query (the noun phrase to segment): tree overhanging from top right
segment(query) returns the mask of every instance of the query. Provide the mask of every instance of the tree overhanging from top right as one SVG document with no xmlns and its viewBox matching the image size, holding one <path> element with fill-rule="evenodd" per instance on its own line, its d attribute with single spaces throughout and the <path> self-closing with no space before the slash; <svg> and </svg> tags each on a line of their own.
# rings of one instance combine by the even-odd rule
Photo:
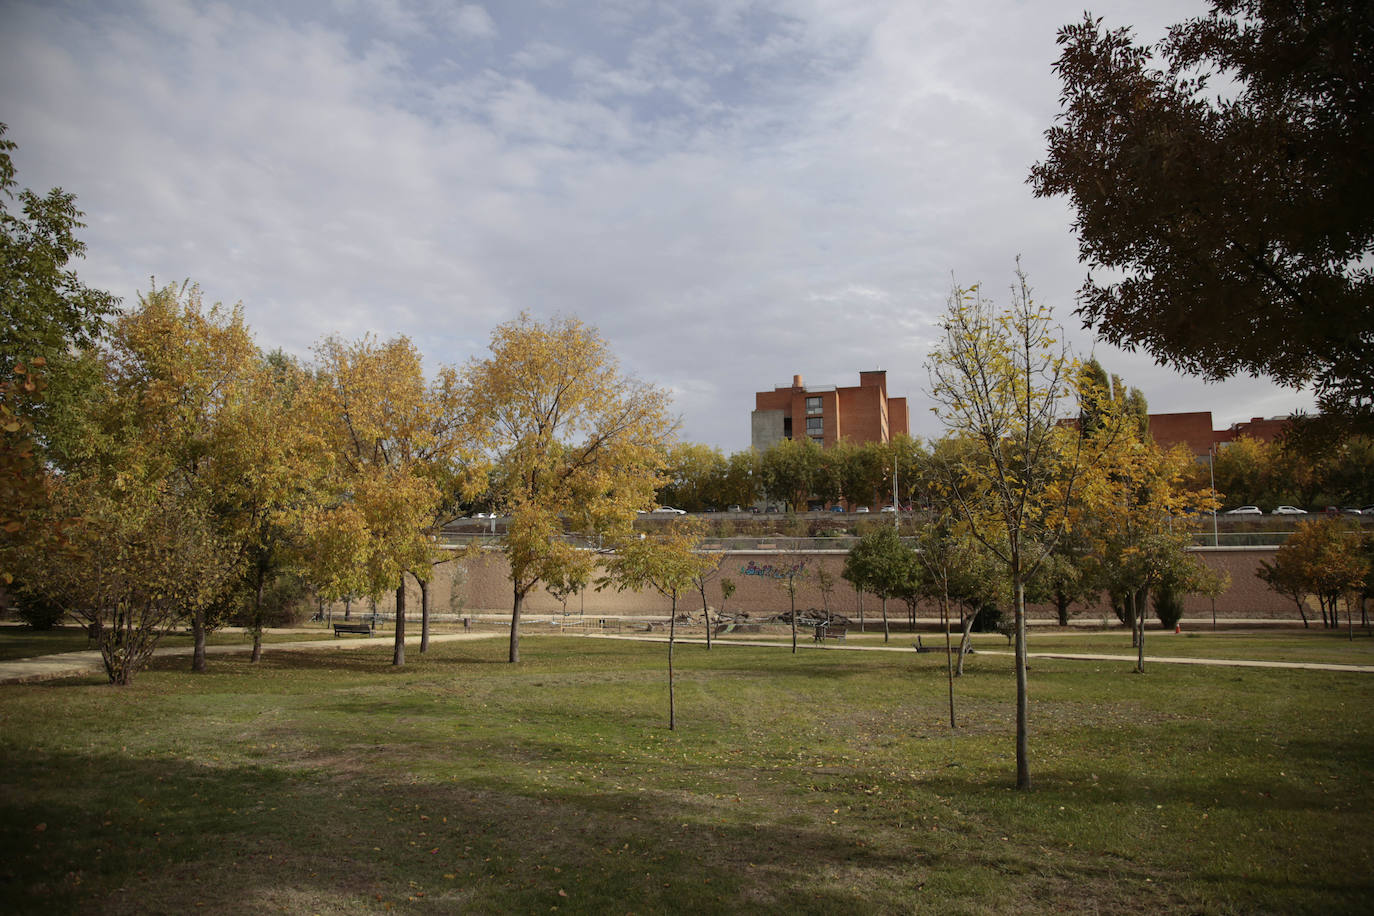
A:
<svg viewBox="0 0 1374 916">
<path fill-rule="evenodd" d="M 1073 225 L 1089 274 L 1078 295 L 1078 313 L 1101 337 L 1129 349 L 1143 348 L 1159 361 L 1214 381 L 1249 372 L 1292 386 L 1313 386 L 1319 409 L 1345 431 L 1374 432 L 1374 117 L 1374 5 L 1361 0 L 1212 0 L 1210 14 L 1176 24 L 1156 46 L 1137 44 L 1129 28 L 1106 29 L 1092 15 L 1059 31 L 1060 56 L 1053 67 L 1062 82 L 1061 113 L 1047 133 L 1047 157 L 1031 169 L 1029 180 L 1037 197 L 1067 196 L 1077 213 Z"/>
</svg>

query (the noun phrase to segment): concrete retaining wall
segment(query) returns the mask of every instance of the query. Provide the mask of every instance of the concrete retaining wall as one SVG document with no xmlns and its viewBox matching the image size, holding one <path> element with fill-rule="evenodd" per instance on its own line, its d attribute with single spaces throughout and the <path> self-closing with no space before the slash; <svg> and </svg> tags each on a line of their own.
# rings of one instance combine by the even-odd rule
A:
<svg viewBox="0 0 1374 916">
<path fill-rule="evenodd" d="M 738 589 L 726 606 L 726 611 L 746 611 L 758 617 L 786 610 L 790 604 L 779 571 L 804 561 L 807 570 L 825 569 L 833 574 L 836 585 L 829 599 L 830 609 L 857 619 L 860 599 L 841 575 L 845 552 L 813 551 L 783 553 L 772 551 L 740 551 L 726 554 L 721 575 L 731 577 Z M 439 565 L 431 586 L 431 609 L 441 613 L 509 613 L 514 600 L 504 555 L 490 550 L 481 556 Z M 1297 618 L 1292 602 L 1273 593 L 1255 574 L 1261 560 L 1271 560 L 1277 547 L 1222 548 L 1196 548 L 1197 555 L 1212 568 L 1226 571 L 1231 577 L 1230 589 L 1215 602 L 1218 617 L 1263 618 Z M 589 589 L 582 595 L 575 595 L 566 603 L 568 612 L 615 616 L 668 615 L 670 600 L 654 592 L 636 593 Z M 525 611 L 536 615 L 563 612 L 564 606 L 538 586 L 526 599 Z M 795 603 L 799 609 L 822 608 L 822 596 L 811 579 L 800 583 Z M 1184 613 L 1190 617 L 1210 616 L 1213 610 L 1210 599 L 1187 598 Z M 1112 613 L 1104 601 L 1094 608 L 1074 607 L 1074 617 L 1087 620 Z M 707 586 L 707 602 L 717 610 L 722 606 L 718 578 Z M 680 598 L 680 608 L 700 610 L 702 597 L 694 591 Z M 879 601 L 869 594 L 863 598 L 865 616 L 872 619 L 879 613 Z M 419 590 L 411 585 L 408 601 L 412 620 L 419 616 Z M 905 605 L 889 602 L 889 615 L 898 618 L 906 616 Z M 393 611 L 393 597 L 389 595 L 378 601 L 378 609 L 386 614 Z M 1032 607 L 1032 616 L 1054 617 L 1052 607 Z M 937 616 L 937 609 L 928 606 L 917 613 L 924 617 Z M 371 609 L 365 601 L 352 604 L 355 612 Z"/>
</svg>

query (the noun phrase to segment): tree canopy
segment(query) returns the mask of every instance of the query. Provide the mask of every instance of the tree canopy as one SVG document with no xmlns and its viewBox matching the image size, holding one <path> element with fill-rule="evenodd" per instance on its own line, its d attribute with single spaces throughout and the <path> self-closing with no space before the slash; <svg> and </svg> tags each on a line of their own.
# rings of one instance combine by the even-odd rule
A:
<svg viewBox="0 0 1374 916">
<path fill-rule="evenodd" d="M 82 226 L 74 195 L 55 187 L 43 196 L 26 189 L 18 192 L 19 213 L 11 212 L 11 201 L 15 200 L 16 172 L 10 154 L 17 146 L 4 138 L 6 126 L 0 122 L 0 369 L 7 377 L 17 364 L 40 357 L 50 362 L 64 354 L 70 346 L 85 347 L 102 337 L 106 317 L 115 311 L 118 300 L 110 294 L 90 288 L 81 283 L 68 263 L 84 255 L 85 247 L 75 234 Z"/>
<path fill-rule="evenodd" d="M 1091 269 L 1079 295 L 1079 314 L 1106 339 L 1129 349 L 1141 346 L 1159 361 L 1214 380 L 1244 373 L 1267 374 L 1285 385 L 1314 385 L 1322 412 L 1374 429 L 1374 270 L 1374 118 L 1374 5 L 1353 0 L 1318 3 L 1264 0 L 1212 0 L 1210 13 L 1176 25 L 1154 46 L 1138 44 L 1129 28 L 1106 29 L 1090 15 L 1060 31 L 1056 72 L 1062 82 L 1061 113 L 1046 134 L 1049 153 L 1028 178 L 1038 197 L 1066 196 L 1073 205 L 1081 258 Z M 1209 98 L 1211 80 L 1221 82 L 1221 92 Z"/>
</svg>

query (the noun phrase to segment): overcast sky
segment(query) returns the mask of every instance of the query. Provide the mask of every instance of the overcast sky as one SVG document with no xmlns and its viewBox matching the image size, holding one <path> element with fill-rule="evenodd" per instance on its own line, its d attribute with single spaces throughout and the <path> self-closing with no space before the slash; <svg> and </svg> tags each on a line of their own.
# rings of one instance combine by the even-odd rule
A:
<svg viewBox="0 0 1374 916">
<path fill-rule="evenodd" d="M 260 344 L 304 355 L 321 336 L 410 335 L 431 365 L 463 363 L 484 351 L 493 327 L 525 310 L 538 317 L 568 312 L 600 328 L 627 372 L 672 391 L 685 438 L 734 450 L 748 446 L 753 394 L 802 374 L 809 384 L 855 385 L 861 369 L 887 369 L 890 394 L 909 396 L 915 432 L 935 435 L 923 365 L 954 278 L 1005 299 L 1018 253 L 1040 301 L 1053 306 L 1083 354 L 1095 346 L 1071 313 L 1084 275 L 1064 202 L 1033 199 L 1024 181 L 1058 109 L 1059 87 L 1051 71 L 1057 28 L 1081 17 L 1085 0 L 904 2 L 853 0 L 490 0 L 486 4 L 412 0 L 338 0 L 332 3 L 0 2 L 0 121 L 8 124 L 21 186 L 72 190 L 88 221 L 82 279 L 134 303 L 151 282 L 195 280 L 210 300 L 241 303 Z M 1310 407 L 1311 397 L 1259 379 L 1209 385 L 1099 344 L 1097 358 L 1144 391 L 1154 411 L 1212 410 L 1217 425 Z M 1202 0 L 1092 1 L 1092 13 L 1154 40 L 1169 23 L 1202 12 Z"/>
</svg>

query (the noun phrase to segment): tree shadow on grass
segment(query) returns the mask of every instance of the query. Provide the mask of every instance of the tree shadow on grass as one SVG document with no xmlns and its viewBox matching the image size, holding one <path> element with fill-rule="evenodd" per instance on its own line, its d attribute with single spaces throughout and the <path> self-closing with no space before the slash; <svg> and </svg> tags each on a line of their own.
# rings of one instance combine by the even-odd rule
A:
<svg viewBox="0 0 1374 916">
<path fill-rule="evenodd" d="M 205 765 L 189 761 L 34 753 L 6 763 L 11 788 L 0 797 L 0 845 L 11 852 L 0 866 L 0 889 L 14 912 L 184 912 L 199 908 L 220 912 L 351 911 L 392 903 L 413 912 L 564 910 L 576 912 L 753 911 L 826 912 L 891 908 L 898 898 L 867 885 L 870 874 L 916 875 L 902 856 L 868 847 L 855 834 L 827 827 L 729 823 L 698 799 L 569 788 L 547 793 L 526 786 L 427 781 L 404 773 L 339 776 L 326 772 L 284 774 L 273 767 Z"/>
</svg>

